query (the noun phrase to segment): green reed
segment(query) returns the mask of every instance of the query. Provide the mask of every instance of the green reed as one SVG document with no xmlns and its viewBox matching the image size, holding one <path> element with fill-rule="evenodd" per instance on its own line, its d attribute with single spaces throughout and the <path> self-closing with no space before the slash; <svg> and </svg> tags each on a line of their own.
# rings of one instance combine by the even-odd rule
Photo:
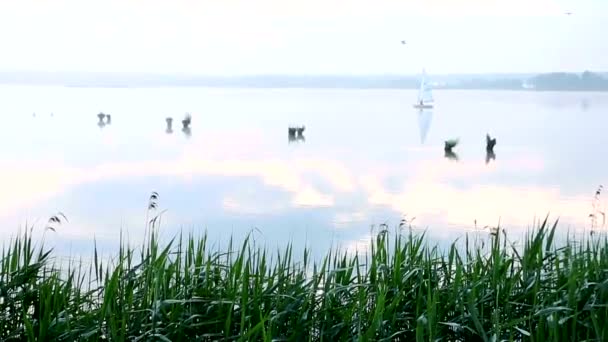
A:
<svg viewBox="0 0 608 342">
<path fill-rule="evenodd" d="M 21 235 L 3 248 L 0 264 L 0 340 L 127 341 L 213 341 L 217 340 L 318 341 L 604 341 L 608 338 L 608 239 L 591 235 L 580 241 L 553 242 L 557 225 L 549 226 L 546 221 L 528 234 L 522 245 L 514 247 L 501 229 L 494 231 L 487 243 L 455 242 L 446 250 L 430 245 L 423 234 L 417 235 L 406 229 L 393 232 L 384 230 L 372 238 L 370 252 L 358 254 L 332 249 L 320 261 L 314 261 L 308 249 L 300 256 L 293 256 L 290 243 L 275 253 L 259 247 L 249 238 L 237 246 L 231 241 L 225 250 L 210 247 L 206 237 L 178 236 L 168 243 L 158 242 L 158 227 L 152 227 L 140 248 L 133 248 L 123 239 L 113 259 L 102 259 L 94 247 L 92 261 L 57 264 L 50 249 L 32 242 L 31 234 Z"/>
</svg>

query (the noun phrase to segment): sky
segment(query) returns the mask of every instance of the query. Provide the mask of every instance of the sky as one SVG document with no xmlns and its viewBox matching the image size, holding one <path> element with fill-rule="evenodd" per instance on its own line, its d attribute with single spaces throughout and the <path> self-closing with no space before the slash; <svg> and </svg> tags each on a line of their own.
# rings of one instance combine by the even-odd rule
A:
<svg viewBox="0 0 608 342">
<path fill-rule="evenodd" d="M 423 67 L 430 73 L 477 73 L 579 71 L 587 70 L 608 71 L 608 40 L 603 36 L 608 30 L 608 0 L 274 0 L 176 0 L 168 1 L 146 0 L 0 0 L 0 71 L 83 71 L 177 73 L 217 75 L 286 74 L 346 74 L 350 75 L 418 73 Z"/>
</svg>

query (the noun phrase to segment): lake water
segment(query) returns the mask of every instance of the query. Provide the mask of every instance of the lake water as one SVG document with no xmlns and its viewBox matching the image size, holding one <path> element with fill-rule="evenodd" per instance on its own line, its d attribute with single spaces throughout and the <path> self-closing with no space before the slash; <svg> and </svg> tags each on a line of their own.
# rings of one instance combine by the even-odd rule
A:
<svg viewBox="0 0 608 342">
<path fill-rule="evenodd" d="M 143 236 L 149 193 L 159 192 L 159 209 L 163 211 L 161 232 L 169 237 L 181 229 L 196 232 L 208 231 L 211 240 L 221 241 L 232 234 L 240 238 L 255 228 L 255 238 L 272 247 L 289 241 L 324 252 L 332 243 L 347 247 L 361 246 L 369 237 L 370 227 L 385 223 L 394 228 L 404 216 L 439 241 L 447 241 L 468 231 L 499 224 L 511 232 L 522 231 L 547 214 L 560 218 L 563 229 L 582 229 L 589 226 L 593 195 L 597 187 L 606 181 L 608 166 L 605 155 L 608 144 L 608 94 L 570 92 L 435 91 L 436 107 L 432 112 L 420 113 L 412 107 L 417 92 L 408 90 L 253 89 L 172 88 L 120 89 L 2 86 L 0 110 L 5 126 L 0 138 L 0 227 L 4 241 L 26 225 L 34 225 L 36 234 L 42 234 L 48 218 L 60 211 L 69 219 L 46 236 L 63 251 L 90 251 L 94 237 L 100 245 L 116 246 L 121 229 L 137 242 Z M 458 162 L 444 158 L 443 141 L 459 137 Z M 497 137 L 496 159 L 486 163 L 485 133 Z M 288 142 L 287 126 L 305 124 L 304 141 Z M 186 136 L 180 128 L 184 112 L 192 112 L 191 136 Z M 112 114 L 112 123 L 102 128 L 97 125 L 99 111 Z M 173 134 L 166 134 L 166 116 L 174 117 Z"/>
</svg>

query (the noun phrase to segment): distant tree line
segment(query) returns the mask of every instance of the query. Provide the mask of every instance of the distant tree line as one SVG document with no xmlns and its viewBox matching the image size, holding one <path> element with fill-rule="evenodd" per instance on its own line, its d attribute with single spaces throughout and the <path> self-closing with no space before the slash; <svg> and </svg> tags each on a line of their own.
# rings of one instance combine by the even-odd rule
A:
<svg viewBox="0 0 608 342">
<path fill-rule="evenodd" d="M 437 88 L 454 89 L 483 89 L 520 90 L 524 88 L 530 90 L 552 90 L 575 91 L 608 91 L 608 78 L 602 74 L 586 71 L 580 74 L 574 73 L 559 72 L 539 74 L 535 76 L 525 79 L 519 78 L 475 78 L 453 82 L 449 82 Z"/>
<path fill-rule="evenodd" d="M 471 79 L 458 82 L 449 82 L 442 86 L 437 88 L 452 89 L 473 89 L 508 90 L 517 90 L 522 89 L 522 80 L 518 79 Z"/>
<path fill-rule="evenodd" d="M 111 73 L 41 72 L 0 72 L 0 84 L 12 84 L 61 85 L 73 87 L 239 87 L 266 88 L 345 88 L 418 89 L 420 85 L 420 77 L 416 75 L 407 76 L 399 75 L 262 75 L 240 76 L 212 76 L 181 74 L 121 73 Z M 499 90 L 552 90 L 575 91 L 608 91 L 608 74 L 586 71 L 582 73 L 567 73 L 561 72 L 538 74 L 491 74 L 429 75 L 429 81 L 435 89 L 476 89 Z"/>
<path fill-rule="evenodd" d="M 559 73 L 540 74 L 532 78 L 529 82 L 532 85 L 538 90 L 575 90 L 598 91 L 604 91 L 608 90 L 608 79 L 601 74 L 588 71 L 586 71 L 581 74 L 559 72 Z"/>
</svg>

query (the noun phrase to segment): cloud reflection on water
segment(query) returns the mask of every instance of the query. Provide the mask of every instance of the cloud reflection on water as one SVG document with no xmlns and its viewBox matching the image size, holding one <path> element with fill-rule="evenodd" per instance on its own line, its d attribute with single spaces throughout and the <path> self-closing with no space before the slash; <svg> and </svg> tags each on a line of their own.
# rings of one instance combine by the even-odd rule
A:
<svg viewBox="0 0 608 342">
<path fill-rule="evenodd" d="M 416 223 L 441 227 L 449 225 L 469 226 L 475 221 L 480 225 L 495 225 L 499 219 L 506 225 L 526 226 L 533 217 L 538 217 L 550 212 L 578 225 L 584 225 L 589 211 L 589 196 L 585 194 L 564 195 L 557 188 L 536 186 L 514 186 L 489 183 L 477 184 L 476 178 L 496 171 L 496 167 L 488 167 L 482 162 L 463 162 L 456 164 L 441 160 L 424 161 L 414 166 L 400 165 L 383 165 L 378 173 L 340 162 L 318 159 L 288 160 L 273 159 L 263 160 L 240 160 L 198 159 L 190 154 L 173 160 L 105 163 L 92 167 L 69 167 L 56 162 L 3 165 L 0 172 L 0 185 L 5 189 L 0 196 L 0 214 L 8 216 L 17 209 L 33 206 L 42 201 L 50 201 L 58 194 L 86 184 L 103 184 L 155 177 L 177 177 L 182 183 L 176 191 L 197 179 L 213 177 L 225 178 L 236 183 L 247 177 L 261 180 L 263 188 L 254 188 L 246 195 L 226 191 L 218 201 L 225 212 L 260 215 L 296 209 L 335 207 L 343 213 L 334 215 L 334 225 L 348 221 L 349 215 L 358 220 L 378 207 L 388 208 L 397 215 L 404 213 L 418 218 Z M 542 172 L 542 162 L 525 159 L 506 161 L 513 171 Z M 288 193 L 289 202 L 256 201 L 256 194 L 269 191 L 273 188 Z M 389 190 L 384 182 L 405 168 L 411 170 L 397 190 Z M 329 185 L 323 192 L 314 184 L 313 177 Z M 461 187 L 450 184 L 451 179 L 463 182 Z M 141 213 L 140 208 L 126 208 L 127 212 L 134 211 Z M 352 201 L 355 196 L 363 196 L 364 201 Z M 169 209 L 179 203 L 165 203 Z"/>
<path fill-rule="evenodd" d="M 581 145 L 588 142 L 593 148 L 605 146 L 604 135 L 599 134 L 605 117 L 594 104 L 585 115 L 593 118 L 594 126 L 581 121 L 577 115 L 563 110 L 555 112 L 540 105 L 526 111 L 527 105 L 521 98 L 544 98 L 547 94 L 506 94 L 499 106 L 490 101 L 476 112 L 470 102 L 480 99 L 472 92 L 438 93 L 441 102 L 455 104 L 437 111 L 428 125 L 419 126 L 419 116 L 403 101 L 404 91 L 285 91 L 280 94 L 260 90 L 231 93 L 226 89 L 225 101 L 214 105 L 224 110 L 238 94 L 244 108 L 257 108 L 254 116 L 239 107 L 232 107 L 227 116 L 207 117 L 197 113 L 192 123 L 194 134 L 188 139 L 176 129 L 174 134 L 166 134 L 166 111 L 143 121 L 136 111 L 143 98 L 161 98 L 147 95 L 149 90 L 137 90 L 141 96 L 128 107 L 134 114 L 122 112 L 119 100 L 112 109 L 115 119 L 112 127 L 101 131 L 91 123 L 91 117 L 71 116 L 60 111 L 52 120 L 35 119 L 36 123 L 22 133 L 9 132 L 0 139 L 3 158 L 0 162 L 0 216 L 3 222 L 14 223 L 35 215 L 49 216 L 61 209 L 71 220 L 58 231 L 58 236 L 77 240 L 95 235 L 115 238 L 120 228 L 128 228 L 134 236 L 141 228 L 145 214 L 145 197 L 152 191 L 160 191 L 162 207 L 168 209 L 165 222 L 174 230 L 208 228 L 217 231 L 241 225 L 244 231 L 256 225 L 270 238 L 303 237 L 297 230 L 302 229 L 325 243 L 335 236 L 345 242 L 358 239 L 368 233 L 370 225 L 386 221 L 397 226 L 402 213 L 416 218 L 415 225 L 432 228 L 434 236 L 446 236 L 457 230 L 470 228 L 476 220 L 479 226 L 501 223 L 512 229 L 521 229 L 549 212 L 571 224 L 585 225 L 595 184 L 605 173 L 604 165 L 580 169 L 576 165 L 588 165 L 591 156 L 581 152 Z M 285 120 L 305 121 L 308 126 L 306 143 L 295 146 L 285 141 Z M 486 166 L 484 144 L 486 127 L 494 127 L 501 142 L 497 149 L 498 158 Z M 443 139 L 456 133 L 464 137 L 457 149 L 461 159 L 457 164 L 442 157 Z M 530 131 L 555 133 L 563 131 L 564 121 L 578 141 L 553 139 L 521 129 L 524 121 Z M 276 106 L 277 101 L 288 95 L 288 105 Z M 194 89 L 184 100 L 195 98 L 200 90 Z M 328 111 L 354 118 L 344 121 L 342 116 L 329 116 Z M 289 112 L 297 103 L 307 110 Z M 24 125 L 33 120 L 29 108 Z M 384 103 L 383 111 L 376 112 L 376 103 Z M 370 114 L 375 118 L 373 130 L 369 124 Z M 13 231 L 14 226 L 5 225 L 4 231 Z M 155 110 L 152 101 L 145 110 Z M 546 120 L 553 115 L 560 120 Z"/>
</svg>

